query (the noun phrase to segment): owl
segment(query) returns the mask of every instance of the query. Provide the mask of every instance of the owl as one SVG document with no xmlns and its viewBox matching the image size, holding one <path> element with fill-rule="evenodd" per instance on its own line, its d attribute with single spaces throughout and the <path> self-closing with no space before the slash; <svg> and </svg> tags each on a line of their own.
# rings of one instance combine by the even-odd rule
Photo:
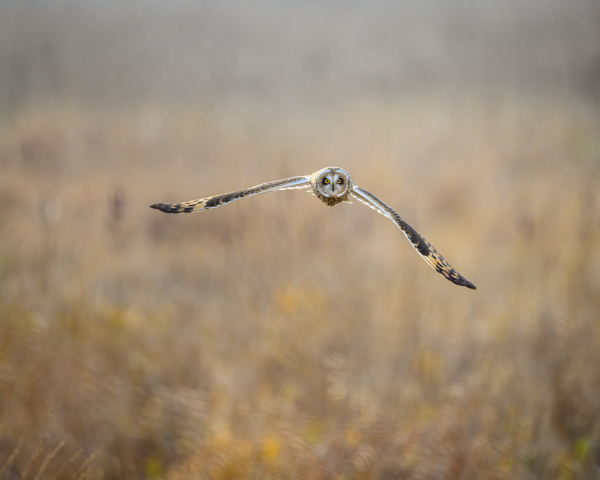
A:
<svg viewBox="0 0 600 480">
<path fill-rule="evenodd" d="M 299 176 L 265 183 L 243 190 L 213 196 L 197 200 L 178 203 L 155 203 L 149 207 L 168 213 L 189 213 L 223 206 L 239 199 L 276 190 L 295 189 L 308 189 L 325 204 L 331 207 L 343 202 L 350 202 L 350 197 L 364 203 L 389 219 L 397 225 L 402 231 L 412 245 L 426 262 L 439 273 L 454 284 L 472 289 L 476 289 L 475 285 L 462 276 L 439 254 L 435 248 L 407 223 L 400 216 L 395 210 L 371 193 L 357 186 L 346 171 L 337 167 L 328 167 L 306 176 Z"/>
</svg>

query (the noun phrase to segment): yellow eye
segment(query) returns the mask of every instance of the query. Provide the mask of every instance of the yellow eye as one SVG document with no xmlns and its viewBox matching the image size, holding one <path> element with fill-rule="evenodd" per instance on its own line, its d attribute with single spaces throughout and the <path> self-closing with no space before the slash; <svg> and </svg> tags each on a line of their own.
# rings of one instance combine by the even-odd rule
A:
<svg viewBox="0 0 600 480">
<path fill-rule="evenodd" d="M 330 183 L 330 180 L 326 178 L 324 180 L 324 184 L 326 184 L 326 185 Z"/>
<path fill-rule="evenodd" d="M 341 178 L 338 178 L 337 182 L 335 183 L 339 184 L 343 184 L 341 183 L 343 182 Z"/>
</svg>

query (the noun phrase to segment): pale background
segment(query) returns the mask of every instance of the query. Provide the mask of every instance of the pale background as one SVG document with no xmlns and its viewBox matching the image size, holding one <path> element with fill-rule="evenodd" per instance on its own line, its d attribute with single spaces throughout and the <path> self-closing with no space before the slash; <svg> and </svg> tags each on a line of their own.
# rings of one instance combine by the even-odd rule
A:
<svg viewBox="0 0 600 480">
<path fill-rule="evenodd" d="M 0 0 L 0 479 L 256 478 L 369 479 L 594 479 L 600 473 L 600 6 L 593 0 L 427 1 L 161 1 Z M 331 164 L 347 169 L 355 182 L 389 203 L 479 290 L 456 287 L 426 265 L 392 223 L 359 203 L 328 208 L 301 191 L 275 192 L 195 215 L 169 215 L 147 208 L 150 203 L 190 200 L 289 176 L 309 174 Z"/>
</svg>

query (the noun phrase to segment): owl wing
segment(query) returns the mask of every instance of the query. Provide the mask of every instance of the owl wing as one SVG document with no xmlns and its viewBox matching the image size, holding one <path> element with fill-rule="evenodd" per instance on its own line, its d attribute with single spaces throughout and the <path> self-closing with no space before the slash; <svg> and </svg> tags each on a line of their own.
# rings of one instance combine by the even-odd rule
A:
<svg viewBox="0 0 600 480">
<path fill-rule="evenodd" d="M 213 196 L 201 199 L 191 201 L 176 203 L 157 203 L 150 205 L 150 207 L 168 213 L 189 213 L 219 207 L 239 199 L 259 194 L 277 190 L 302 188 L 306 188 L 310 187 L 310 176 L 299 176 L 265 183 L 243 190 Z"/>
<path fill-rule="evenodd" d="M 400 217 L 397 212 L 384 202 L 371 193 L 359 187 L 354 186 L 352 196 L 392 220 L 403 232 L 407 238 L 418 252 L 428 264 L 452 283 L 472 289 L 477 287 L 462 276 L 436 251 L 434 247 Z"/>
</svg>

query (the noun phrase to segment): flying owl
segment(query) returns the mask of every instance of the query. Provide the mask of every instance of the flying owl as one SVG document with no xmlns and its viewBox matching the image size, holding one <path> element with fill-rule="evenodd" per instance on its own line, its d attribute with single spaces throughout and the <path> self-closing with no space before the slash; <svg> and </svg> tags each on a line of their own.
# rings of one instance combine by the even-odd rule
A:
<svg viewBox="0 0 600 480">
<path fill-rule="evenodd" d="M 400 228 L 416 250 L 428 264 L 452 283 L 472 289 L 476 289 L 475 285 L 462 276 L 436 251 L 434 247 L 400 217 L 396 211 L 373 194 L 357 186 L 345 170 L 335 167 L 328 167 L 306 176 L 300 176 L 264 183 L 247 189 L 186 202 L 176 203 L 155 203 L 149 207 L 168 213 L 189 213 L 219 207 L 239 199 L 276 190 L 295 189 L 311 189 L 313 194 L 319 198 L 322 202 L 331 207 L 343 202 L 348 202 L 351 196 L 377 211 L 391 220 Z"/>
</svg>

